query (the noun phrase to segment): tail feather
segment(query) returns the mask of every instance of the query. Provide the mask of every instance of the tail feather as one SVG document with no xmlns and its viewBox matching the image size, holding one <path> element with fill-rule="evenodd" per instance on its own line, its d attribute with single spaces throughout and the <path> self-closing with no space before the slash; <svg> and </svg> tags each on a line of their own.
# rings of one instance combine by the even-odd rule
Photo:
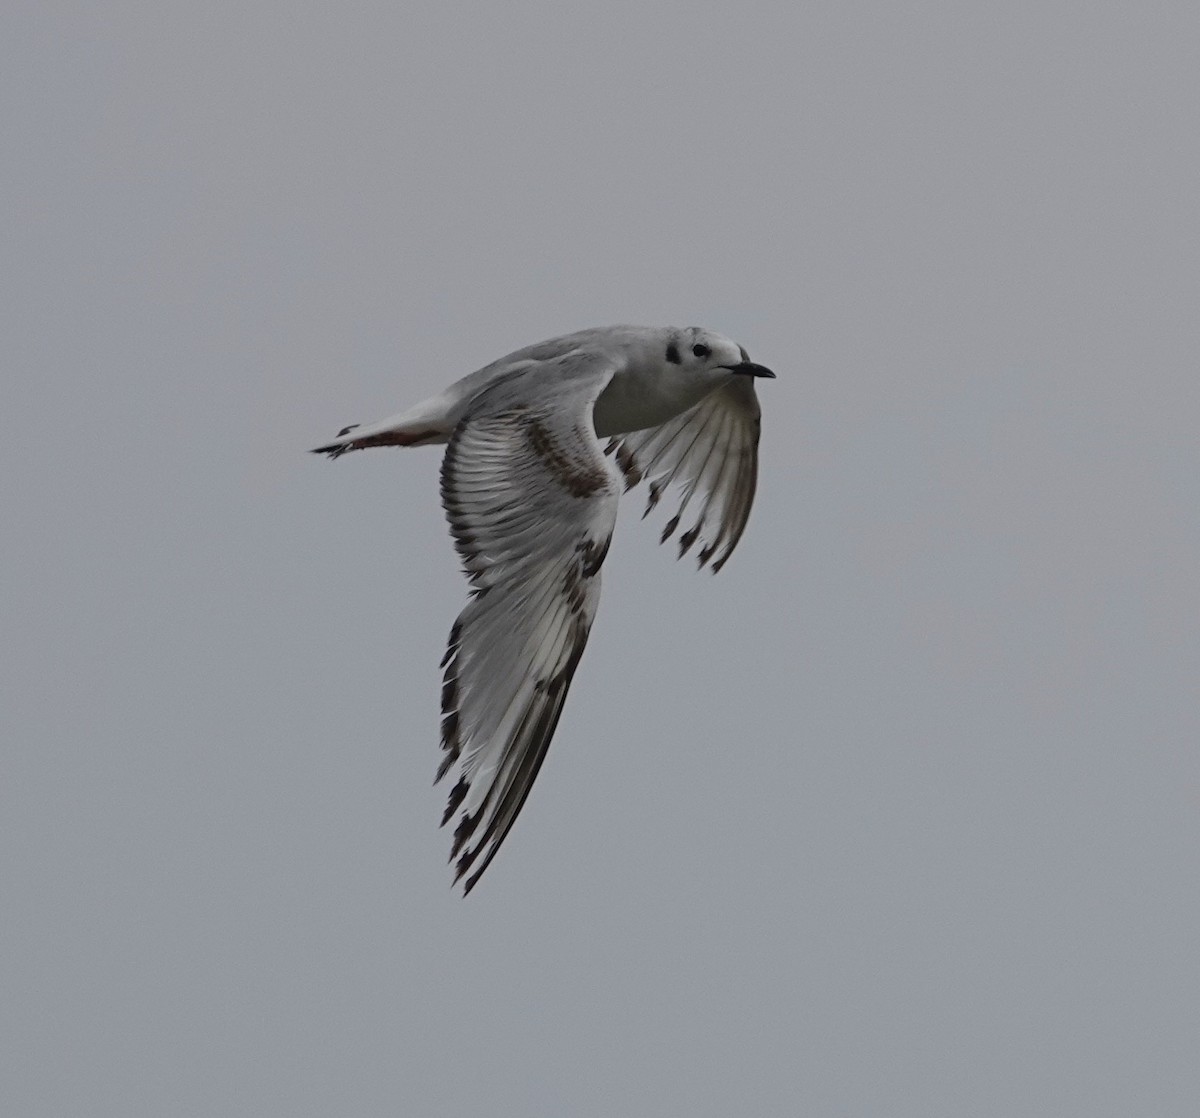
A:
<svg viewBox="0 0 1200 1118">
<path fill-rule="evenodd" d="M 355 438 L 340 437 L 332 443 L 313 449 L 312 453 L 326 454 L 333 460 L 349 451 L 381 446 L 399 446 L 406 447 L 446 441 L 444 436 L 441 432 L 429 430 L 414 432 L 390 432 L 382 434 Z"/>
<path fill-rule="evenodd" d="M 340 440 L 314 449 L 310 452 L 327 454 L 332 460 L 349 451 L 356 448 L 353 444 L 353 440 L 345 440 L 345 436 L 360 426 L 359 424 L 351 424 L 341 429 L 338 433 L 337 439 Z"/>
<path fill-rule="evenodd" d="M 313 449 L 313 453 L 324 454 L 334 459 L 349 451 L 381 446 L 400 446 L 405 447 L 447 442 L 450 432 L 437 416 L 422 416 L 409 413 L 402 417 L 396 417 L 363 427 L 355 423 L 343 428 L 331 442 Z"/>
</svg>

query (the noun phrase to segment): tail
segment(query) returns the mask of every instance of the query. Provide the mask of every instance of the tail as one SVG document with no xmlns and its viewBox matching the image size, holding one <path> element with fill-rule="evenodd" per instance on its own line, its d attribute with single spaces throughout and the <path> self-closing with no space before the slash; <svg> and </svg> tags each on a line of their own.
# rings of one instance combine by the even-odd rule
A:
<svg viewBox="0 0 1200 1118">
<path fill-rule="evenodd" d="M 334 459 L 350 451 L 379 446 L 414 446 L 448 442 L 452 430 L 448 430 L 445 422 L 440 417 L 431 417 L 425 409 L 424 414 L 409 412 L 365 427 L 355 424 L 343 428 L 335 439 L 327 444 L 313 449 L 312 453 L 325 454 Z"/>
</svg>

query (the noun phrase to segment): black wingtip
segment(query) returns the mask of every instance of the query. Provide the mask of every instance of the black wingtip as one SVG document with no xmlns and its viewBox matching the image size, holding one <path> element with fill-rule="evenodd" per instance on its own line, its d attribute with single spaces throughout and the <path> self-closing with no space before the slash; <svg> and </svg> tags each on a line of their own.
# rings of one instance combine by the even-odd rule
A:
<svg viewBox="0 0 1200 1118">
<path fill-rule="evenodd" d="M 484 866 L 467 878 L 463 885 L 463 898 L 468 897 L 480 879 L 487 866 L 486 861 Z"/>
</svg>

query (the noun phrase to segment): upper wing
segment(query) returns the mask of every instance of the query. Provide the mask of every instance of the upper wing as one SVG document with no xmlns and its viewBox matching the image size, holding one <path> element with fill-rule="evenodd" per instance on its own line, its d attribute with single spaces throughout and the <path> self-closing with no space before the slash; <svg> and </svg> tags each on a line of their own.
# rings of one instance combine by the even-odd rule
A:
<svg viewBox="0 0 1200 1118">
<path fill-rule="evenodd" d="M 649 477 L 649 495 L 644 517 L 657 505 L 666 487 L 673 484 L 681 490 L 680 506 L 662 531 L 661 542 L 672 536 L 693 498 L 698 496 L 699 508 L 694 524 L 679 536 L 681 558 L 699 538 L 702 542 L 698 555 L 700 568 L 713 558 L 712 571 L 720 571 L 744 532 L 753 501 L 757 475 L 757 449 L 760 431 L 760 410 L 751 376 L 735 376 L 689 410 L 662 425 L 611 439 L 605 450 L 606 455 L 614 452 L 629 489 Z"/>
<path fill-rule="evenodd" d="M 597 607 L 602 565 L 615 523 L 619 484 L 592 429 L 592 405 L 613 374 L 612 363 L 594 354 L 577 353 L 517 373 L 483 392 L 450 438 L 441 473 L 442 496 L 456 545 L 472 585 L 472 599 L 452 628 L 444 664 L 441 778 L 456 764 L 459 778 L 451 790 L 442 824 L 458 815 L 450 858 L 457 858 L 455 881 L 470 871 L 464 890 L 468 893 L 495 855 L 522 806 L 544 758 Z"/>
</svg>

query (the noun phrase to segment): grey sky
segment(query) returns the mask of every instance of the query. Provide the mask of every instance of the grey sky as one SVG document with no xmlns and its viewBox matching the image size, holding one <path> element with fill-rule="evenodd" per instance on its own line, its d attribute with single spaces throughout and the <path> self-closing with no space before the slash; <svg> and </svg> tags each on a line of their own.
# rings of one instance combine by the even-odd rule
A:
<svg viewBox="0 0 1200 1118">
<path fill-rule="evenodd" d="M 1200 618 L 1197 20 L 1194 4 L 131 4 L 12 4 L 0 36 L 4 161 L 4 572 L 0 1103 L 7 1115 L 795 1115 L 903 1118 L 1193 1116 L 1200 1102 L 1197 848 L 1200 843 Z M 437 452 L 370 452 L 330 464 L 303 453 L 346 423 L 388 415 L 512 348 L 576 328 L 621 321 L 710 325 L 780 374 L 765 386 L 760 498 L 739 551 L 716 579 L 675 562 L 630 501 L 617 528 L 598 620 L 546 767 L 506 847 L 469 901 L 451 893 L 436 790 L 438 657 L 465 593 L 436 496 Z"/>
</svg>

